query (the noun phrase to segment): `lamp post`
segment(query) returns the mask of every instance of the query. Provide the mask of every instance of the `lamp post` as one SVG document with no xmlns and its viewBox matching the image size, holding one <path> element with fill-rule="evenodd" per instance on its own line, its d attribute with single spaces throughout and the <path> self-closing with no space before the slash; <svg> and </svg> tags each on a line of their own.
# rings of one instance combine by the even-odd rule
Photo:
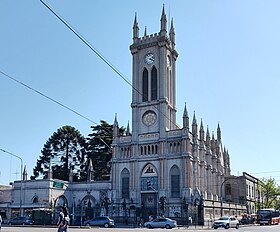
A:
<svg viewBox="0 0 280 232">
<path fill-rule="evenodd" d="M 1 151 L 10 155 L 19 159 L 20 159 L 21 165 L 21 176 L 20 191 L 20 216 L 24 215 L 23 214 L 22 209 L 22 188 L 23 176 L 22 178 L 23 172 L 23 162 L 22 158 L 17 155 L 14 154 L 5 150 L 0 148 L 0 152 Z"/>
</svg>

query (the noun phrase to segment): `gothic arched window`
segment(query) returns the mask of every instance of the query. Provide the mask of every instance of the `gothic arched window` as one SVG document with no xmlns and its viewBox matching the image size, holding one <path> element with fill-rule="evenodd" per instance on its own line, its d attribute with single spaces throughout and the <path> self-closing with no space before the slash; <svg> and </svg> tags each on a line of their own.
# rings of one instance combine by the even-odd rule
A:
<svg viewBox="0 0 280 232">
<path fill-rule="evenodd" d="M 34 196 L 33 201 L 33 203 L 38 203 L 39 201 L 38 197 L 36 196 Z"/>
<path fill-rule="evenodd" d="M 180 196 L 180 171 L 178 167 L 177 166 L 173 166 L 170 171 L 171 185 L 171 197 L 174 198 L 179 198 Z"/>
<path fill-rule="evenodd" d="M 129 172 L 125 167 L 121 173 L 121 181 L 122 181 L 121 185 L 122 187 L 121 186 L 122 192 L 122 198 L 127 198 L 125 199 L 129 198 Z"/>
<path fill-rule="evenodd" d="M 142 100 L 143 102 L 148 101 L 148 72 L 146 68 L 145 68 L 143 72 L 142 85 Z"/>
<path fill-rule="evenodd" d="M 157 98 L 157 70 L 154 66 L 152 69 L 151 76 L 151 100 L 156 100 Z"/>
</svg>

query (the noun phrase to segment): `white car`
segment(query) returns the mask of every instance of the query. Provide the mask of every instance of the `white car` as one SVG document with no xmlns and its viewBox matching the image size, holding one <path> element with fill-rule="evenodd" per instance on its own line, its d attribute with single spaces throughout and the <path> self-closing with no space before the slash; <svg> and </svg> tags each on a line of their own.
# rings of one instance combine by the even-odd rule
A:
<svg viewBox="0 0 280 232">
<path fill-rule="evenodd" d="M 235 217 L 231 216 L 224 216 L 222 217 L 217 220 L 215 220 L 212 226 L 212 228 L 217 229 L 221 227 L 226 228 L 224 229 L 234 228 L 238 229 L 239 227 L 239 222 Z"/>
</svg>

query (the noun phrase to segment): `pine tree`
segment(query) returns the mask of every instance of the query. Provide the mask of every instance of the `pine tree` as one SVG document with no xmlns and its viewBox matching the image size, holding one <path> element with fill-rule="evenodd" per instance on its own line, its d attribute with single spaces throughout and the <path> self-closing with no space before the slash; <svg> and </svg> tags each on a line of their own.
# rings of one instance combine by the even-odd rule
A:
<svg viewBox="0 0 280 232">
<path fill-rule="evenodd" d="M 79 131 L 73 127 L 69 126 L 64 126 L 59 129 L 49 138 L 44 147 L 33 171 L 33 176 L 30 178 L 34 179 L 41 175 L 45 178 L 47 178 L 47 174 L 50 166 L 51 165 L 53 173 L 53 178 L 64 180 L 69 180 L 70 169 L 72 169 L 74 174 L 73 179 L 75 181 L 84 179 L 85 173 L 84 175 L 85 170 L 86 148 L 87 146 L 85 138 L 81 135 Z"/>
<path fill-rule="evenodd" d="M 88 158 L 93 160 L 92 161 L 93 166 L 95 173 L 95 180 L 104 180 L 109 179 L 109 176 L 111 168 L 110 161 L 112 157 L 112 151 L 111 146 L 113 138 L 113 125 L 111 125 L 105 121 L 101 119 L 100 124 L 100 125 L 95 126 L 91 126 L 93 133 L 89 134 L 88 140 L 87 138 L 88 144 Z M 119 129 L 121 136 L 124 132 L 124 128 L 120 128 L 120 131 Z"/>
</svg>

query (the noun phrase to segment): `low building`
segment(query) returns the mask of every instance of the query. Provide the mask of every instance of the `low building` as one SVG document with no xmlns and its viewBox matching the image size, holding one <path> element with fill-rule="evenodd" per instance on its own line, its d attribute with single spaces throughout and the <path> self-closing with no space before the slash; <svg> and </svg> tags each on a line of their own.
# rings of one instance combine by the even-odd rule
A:
<svg viewBox="0 0 280 232">
<path fill-rule="evenodd" d="M 227 202 L 234 202 L 245 205 L 246 209 L 245 213 L 250 214 L 255 214 L 257 209 L 256 208 L 260 198 L 260 194 L 258 189 L 259 179 L 245 172 L 240 176 L 230 176 L 225 178 L 224 185 L 224 195 L 223 200 Z"/>
</svg>

